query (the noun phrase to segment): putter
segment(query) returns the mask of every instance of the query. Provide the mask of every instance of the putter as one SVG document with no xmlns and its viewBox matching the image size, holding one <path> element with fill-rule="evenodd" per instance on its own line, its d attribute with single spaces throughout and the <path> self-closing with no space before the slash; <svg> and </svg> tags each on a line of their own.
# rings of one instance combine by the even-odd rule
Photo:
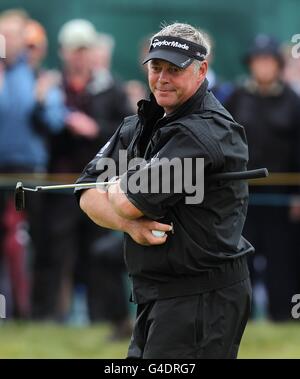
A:
<svg viewBox="0 0 300 379">
<path fill-rule="evenodd" d="M 37 186 L 33 188 L 24 187 L 22 182 L 18 182 L 16 185 L 15 194 L 15 207 L 17 211 L 21 211 L 25 209 L 25 191 L 34 192 L 46 191 L 53 190 L 70 189 L 81 188 L 95 188 L 101 185 L 106 186 L 118 183 L 115 181 L 109 181 L 107 182 L 98 182 L 75 184 L 56 185 L 42 186 Z M 250 170 L 246 171 L 234 172 L 228 172 L 213 174 L 209 176 L 209 179 L 216 180 L 243 180 L 263 178 L 268 176 L 268 171 L 265 167 L 260 169 Z M 152 234 L 156 237 L 165 237 L 165 232 L 156 230 L 152 230 Z M 174 233 L 173 224 L 171 232 Z"/>
<path fill-rule="evenodd" d="M 15 208 L 17 211 L 21 211 L 25 209 L 25 191 L 32 192 L 37 192 L 53 190 L 70 189 L 79 188 L 77 187 L 84 188 L 96 188 L 97 185 L 110 185 L 115 184 L 118 182 L 116 181 L 110 181 L 106 182 L 94 182 L 90 183 L 72 184 L 59 185 L 37 186 L 33 188 L 25 187 L 24 187 L 22 182 L 17 182 L 15 192 Z"/>
</svg>

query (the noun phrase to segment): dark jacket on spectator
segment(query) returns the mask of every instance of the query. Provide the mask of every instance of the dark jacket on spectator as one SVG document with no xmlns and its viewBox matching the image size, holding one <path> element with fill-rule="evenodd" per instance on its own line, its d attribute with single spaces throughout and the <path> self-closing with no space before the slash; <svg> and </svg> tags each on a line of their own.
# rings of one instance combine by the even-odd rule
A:
<svg viewBox="0 0 300 379">
<path fill-rule="evenodd" d="M 273 86 L 272 91 L 267 95 L 262 95 L 258 92 L 257 87 L 254 82 L 249 81 L 235 90 L 225 105 L 236 121 L 242 124 L 245 128 L 249 150 L 249 159 L 248 168 L 252 169 L 260 167 L 267 167 L 270 172 L 296 172 L 300 170 L 300 100 L 296 94 L 286 85 L 280 82 Z M 271 191 L 282 191 L 284 188 L 273 187 Z M 261 188 L 255 187 L 255 191 L 261 191 Z"/>
<path fill-rule="evenodd" d="M 95 76 L 84 89 L 77 91 L 69 85 L 64 78 L 63 85 L 66 98 L 66 104 L 71 111 L 79 111 L 84 113 L 94 119 L 98 124 L 100 131 L 98 137 L 91 139 L 74 135 L 66 128 L 52 139 L 51 153 L 50 172 L 56 172 L 73 173 L 82 171 L 87 161 L 93 157 L 98 150 L 99 146 L 104 145 L 111 136 L 113 135 L 123 118 L 134 112 L 130 108 L 127 96 L 120 83 L 109 75 L 104 76 Z"/>
</svg>

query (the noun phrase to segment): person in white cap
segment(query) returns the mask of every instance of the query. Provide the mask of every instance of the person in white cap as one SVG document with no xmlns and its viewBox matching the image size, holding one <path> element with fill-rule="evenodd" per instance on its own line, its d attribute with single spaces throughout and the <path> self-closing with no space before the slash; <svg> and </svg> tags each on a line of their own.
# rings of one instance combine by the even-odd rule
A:
<svg viewBox="0 0 300 379">
<path fill-rule="evenodd" d="M 36 308 L 36 318 L 64 319 L 68 313 L 74 272 L 78 272 L 79 277 L 77 281 L 86 283 L 89 320 L 97 322 L 104 320 L 112 322 L 114 327 L 114 338 L 125 338 L 131 330 L 125 284 L 123 279 L 124 265 L 122 254 L 122 243 L 116 234 L 93 225 L 79 210 L 74 203 L 74 199 L 67 194 L 53 194 L 47 198 L 46 227 L 45 234 L 50 242 L 45 248 L 42 256 L 37 258 L 38 262 L 36 266 L 43 275 L 35 284 L 35 298 L 40 300 Z M 81 172 L 87 161 L 96 154 L 99 144 L 105 144 L 117 128 L 122 119 L 131 113 L 124 91 L 112 81 L 101 87 L 94 72 L 94 51 L 99 42 L 99 36 L 95 28 L 89 21 L 80 19 L 70 21 L 63 25 L 58 37 L 63 66 L 62 85 L 65 96 L 65 102 L 69 109 L 69 113 L 65 120 L 66 127 L 52 139 L 50 173 L 76 173 Z M 108 242 L 111 251 L 115 253 L 115 258 L 105 259 Z M 61 301 L 62 294 L 68 295 Z M 59 310 L 57 304 L 64 304 Z"/>
<path fill-rule="evenodd" d="M 97 39 L 97 32 L 95 28 L 92 23 L 87 20 L 81 19 L 74 19 L 64 24 L 59 33 L 58 40 L 60 45 L 64 47 L 70 49 L 75 50 L 82 47 L 92 47 L 96 45 Z"/>
</svg>

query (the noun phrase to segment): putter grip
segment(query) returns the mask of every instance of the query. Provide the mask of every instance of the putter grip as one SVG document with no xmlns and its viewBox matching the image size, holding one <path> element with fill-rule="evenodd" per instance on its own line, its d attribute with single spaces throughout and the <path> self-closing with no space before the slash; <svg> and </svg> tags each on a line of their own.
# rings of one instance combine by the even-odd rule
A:
<svg viewBox="0 0 300 379">
<path fill-rule="evenodd" d="M 268 176 L 268 172 L 267 168 L 260 168 L 262 169 L 248 170 L 250 171 L 233 172 L 229 172 L 214 174 L 209 176 L 210 179 L 217 180 L 235 180 L 250 179 L 254 179 L 263 178 Z"/>
<path fill-rule="evenodd" d="M 21 211 L 25 209 L 25 196 L 23 188 L 23 186 L 22 182 L 18 182 L 16 186 L 15 195 L 15 207 L 17 211 Z"/>
</svg>

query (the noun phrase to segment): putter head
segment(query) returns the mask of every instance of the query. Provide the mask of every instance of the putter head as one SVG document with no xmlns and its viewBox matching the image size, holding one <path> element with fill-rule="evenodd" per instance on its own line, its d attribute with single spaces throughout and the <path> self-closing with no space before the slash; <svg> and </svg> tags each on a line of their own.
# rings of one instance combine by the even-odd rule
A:
<svg viewBox="0 0 300 379">
<path fill-rule="evenodd" d="M 18 182 L 16 185 L 15 194 L 15 208 L 17 211 L 21 211 L 25 209 L 25 191 L 24 191 L 22 182 Z"/>
</svg>

